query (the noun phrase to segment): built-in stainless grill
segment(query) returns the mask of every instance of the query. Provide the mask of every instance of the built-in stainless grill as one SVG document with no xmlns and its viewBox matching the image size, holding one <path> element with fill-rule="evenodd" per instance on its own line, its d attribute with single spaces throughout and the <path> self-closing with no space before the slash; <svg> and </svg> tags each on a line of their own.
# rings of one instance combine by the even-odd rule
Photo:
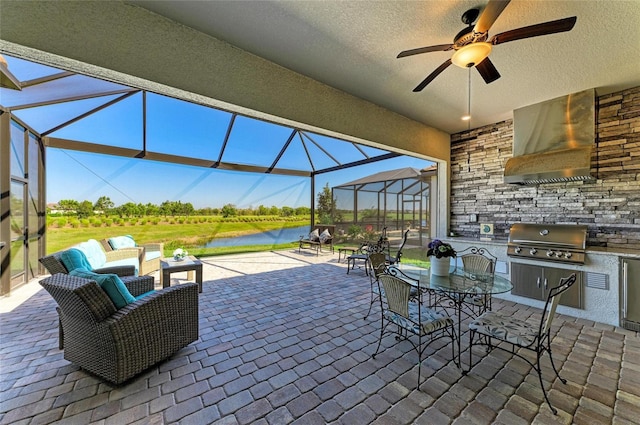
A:
<svg viewBox="0 0 640 425">
<path fill-rule="evenodd" d="M 579 264 L 584 264 L 586 246 L 587 226 L 581 225 L 561 225 L 526 223 L 516 223 L 511 226 L 509 236 L 507 254 L 511 257 L 519 257 L 546 261 Z"/>
</svg>

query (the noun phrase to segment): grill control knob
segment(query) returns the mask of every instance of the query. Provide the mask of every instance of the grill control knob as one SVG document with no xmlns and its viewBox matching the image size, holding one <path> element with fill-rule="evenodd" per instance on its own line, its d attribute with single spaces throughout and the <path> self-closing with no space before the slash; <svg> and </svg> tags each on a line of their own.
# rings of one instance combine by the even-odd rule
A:
<svg viewBox="0 0 640 425">
<path fill-rule="evenodd" d="M 548 257 L 552 257 L 554 254 L 555 253 L 551 250 L 549 250 L 546 252 L 546 256 Z"/>
<path fill-rule="evenodd" d="M 558 251 L 557 253 L 556 251 L 556 256 L 557 258 L 561 258 L 562 256 L 562 252 Z"/>
<path fill-rule="evenodd" d="M 522 250 L 521 247 L 516 247 L 515 249 L 515 253 L 519 254 Z"/>
<path fill-rule="evenodd" d="M 536 248 L 532 248 L 530 251 L 531 256 L 532 255 L 535 255 L 537 253 L 537 249 Z"/>
<path fill-rule="evenodd" d="M 572 253 L 570 252 L 566 252 L 565 254 L 565 258 L 569 259 L 570 258 L 572 257 Z"/>
</svg>

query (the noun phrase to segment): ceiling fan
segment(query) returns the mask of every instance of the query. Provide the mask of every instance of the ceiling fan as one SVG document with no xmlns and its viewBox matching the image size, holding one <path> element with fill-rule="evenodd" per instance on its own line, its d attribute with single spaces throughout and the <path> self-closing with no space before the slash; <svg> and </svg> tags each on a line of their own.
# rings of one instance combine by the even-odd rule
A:
<svg viewBox="0 0 640 425">
<path fill-rule="evenodd" d="M 452 63 L 463 68 L 475 67 L 484 80 L 488 84 L 500 78 L 500 74 L 488 57 L 492 50 L 492 46 L 507 42 L 550 34 L 569 31 L 573 28 L 577 20 L 575 16 L 520 28 L 503 32 L 490 38 L 488 32 L 490 28 L 511 0 L 490 0 L 480 15 L 479 9 L 470 9 L 463 14 L 461 19 L 467 26 L 456 35 L 452 44 L 442 44 L 401 51 L 396 58 L 401 58 L 429 52 L 455 50 L 451 58 L 444 62 L 423 80 L 413 91 L 418 92 L 422 90 Z"/>
</svg>

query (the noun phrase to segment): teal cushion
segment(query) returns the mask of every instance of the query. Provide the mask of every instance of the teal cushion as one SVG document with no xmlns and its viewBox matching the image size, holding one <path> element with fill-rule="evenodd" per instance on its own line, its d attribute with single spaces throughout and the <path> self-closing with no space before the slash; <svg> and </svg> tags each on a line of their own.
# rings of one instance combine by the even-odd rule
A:
<svg viewBox="0 0 640 425">
<path fill-rule="evenodd" d="M 151 291 L 146 292 L 140 295 L 135 297 L 136 300 L 138 300 L 148 295 L 155 293 L 155 290 L 151 290 Z"/>
<path fill-rule="evenodd" d="M 74 248 L 70 249 L 62 252 L 60 256 L 60 260 L 68 271 L 72 271 L 78 269 L 86 270 L 91 272 L 92 268 L 83 252 Z"/>
<path fill-rule="evenodd" d="M 128 235 L 124 235 L 126 236 L 121 236 L 109 238 L 108 242 L 111 247 L 115 250 L 127 248 L 132 248 L 137 246 L 132 236 Z"/>
<path fill-rule="evenodd" d="M 76 269 L 68 273 L 72 276 L 75 276 L 93 280 L 97 282 L 100 287 L 105 291 L 117 309 L 122 308 L 136 300 L 126 287 L 120 278 L 115 274 L 100 274 L 81 269 Z"/>
</svg>

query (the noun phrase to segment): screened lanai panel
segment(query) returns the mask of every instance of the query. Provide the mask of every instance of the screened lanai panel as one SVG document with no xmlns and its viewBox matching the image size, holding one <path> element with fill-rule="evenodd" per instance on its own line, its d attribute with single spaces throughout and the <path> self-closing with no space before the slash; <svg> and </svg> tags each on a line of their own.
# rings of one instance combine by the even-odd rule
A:
<svg viewBox="0 0 640 425">
<path fill-rule="evenodd" d="M 50 134 L 53 137 L 87 142 L 101 145 L 135 149 L 143 149 L 143 136 L 142 93 L 138 92 L 122 100 L 70 124 Z"/>
<path fill-rule="evenodd" d="M 56 103 L 48 105 L 17 110 L 12 113 L 24 122 L 29 124 L 33 129 L 42 134 L 68 122 L 73 119 L 90 111 L 100 107 L 120 97 L 122 95 L 112 95 L 78 100 L 70 102 Z"/>
<path fill-rule="evenodd" d="M 21 178 L 24 178 L 26 170 L 24 134 L 24 127 L 13 121 L 11 121 L 10 134 L 10 158 L 10 165 L 11 175 Z"/>
<path fill-rule="evenodd" d="M 387 151 L 364 147 L 353 143 L 347 143 L 341 140 L 318 134 L 304 131 L 303 136 L 305 142 L 317 145 L 328 156 L 336 158 L 339 163 L 342 164 L 358 161 L 367 158 L 385 154 Z"/>
<path fill-rule="evenodd" d="M 382 191 L 384 190 L 387 183 L 385 182 L 372 182 L 374 183 L 369 183 L 361 185 L 355 185 L 356 189 L 359 191 L 369 192 L 373 192 L 377 193 Z"/>
<path fill-rule="evenodd" d="M 134 89 L 121 85 L 102 80 L 80 75 L 71 75 L 65 77 L 22 88 L 22 91 L 7 89 L 0 89 L 1 97 L 1 104 L 5 107 L 14 109 L 19 108 L 47 103 L 53 103 L 68 100 L 91 97 L 106 95 L 115 92 L 133 91 Z M 59 73 L 63 71 L 56 71 L 53 74 Z M 10 64 L 10 68 L 13 73 L 13 69 Z"/>
<path fill-rule="evenodd" d="M 353 222 L 354 218 L 354 191 L 350 188 L 333 188 L 333 197 L 335 201 L 336 215 L 339 219 L 338 222 Z"/>
<path fill-rule="evenodd" d="M 38 64 L 25 60 L 4 54 L 3 55 L 12 74 L 21 81 L 25 81 L 42 78 L 43 77 L 61 72 L 59 69 L 40 64 Z"/>
<path fill-rule="evenodd" d="M 155 152 L 212 160 L 217 160 L 225 138 L 226 133 L 232 118 L 232 114 L 227 112 L 152 93 L 147 93 L 147 150 Z"/>
<path fill-rule="evenodd" d="M 274 162 L 293 131 L 291 128 L 242 116 L 238 116 L 235 120 L 229 139 L 222 158 L 222 162 L 260 166 L 269 166 Z"/>
</svg>

